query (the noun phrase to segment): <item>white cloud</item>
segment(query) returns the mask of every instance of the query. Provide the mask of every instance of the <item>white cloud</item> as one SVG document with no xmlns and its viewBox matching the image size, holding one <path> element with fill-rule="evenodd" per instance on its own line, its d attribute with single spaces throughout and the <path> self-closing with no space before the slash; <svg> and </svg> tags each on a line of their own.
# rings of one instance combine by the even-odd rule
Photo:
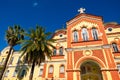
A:
<svg viewBox="0 0 120 80">
<path fill-rule="evenodd" d="M 38 2 L 34 2 L 33 4 L 33 8 L 34 7 L 38 6 Z"/>
</svg>

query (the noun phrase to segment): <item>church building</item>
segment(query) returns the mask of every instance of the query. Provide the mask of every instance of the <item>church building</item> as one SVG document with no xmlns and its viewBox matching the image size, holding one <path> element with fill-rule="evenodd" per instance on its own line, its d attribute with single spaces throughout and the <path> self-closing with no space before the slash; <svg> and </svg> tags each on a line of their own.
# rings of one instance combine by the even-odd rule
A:
<svg viewBox="0 0 120 80">
<path fill-rule="evenodd" d="M 52 54 L 51 60 L 50 60 L 46 58 L 46 61 L 39 66 L 36 66 L 34 71 L 33 80 L 120 80 L 120 24 L 113 22 L 104 23 L 102 18 L 103 17 L 90 14 L 84 13 L 85 9 L 81 8 L 80 8 L 79 12 L 81 12 L 79 14 L 73 17 L 73 18 L 66 22 L 66 28 L 64 29 L 56 30 L 52 37 L 52 38 L 57 40 L 53 44 L 55 47 Z M 20 58 L 19 58 L 21 54 L 17 51 L 13 50 L 13 54 L 10 58 L 9 61 L 9 65 L 8 63 L 7 68 L 4 74 L 3 80 L 19 80 L 18 76 L 22 78 L 22 80 L 29 80 L 30 70 L 31 66 L 25 67 L 29 65 L 27 64 L 23 65 L 19 65 Z M 5 47 L 1 52 L 0 57 L 0 65 L 1 67 L 4 63 L 5 59 L 9 50 L 9 47 Z M 18 75 L 19 70 L 18 66 L 24 66 L 22 69 L 20 74 Z M 28 73 L 24 76 L 23 76 L 26 72 Z"/>
</svg>

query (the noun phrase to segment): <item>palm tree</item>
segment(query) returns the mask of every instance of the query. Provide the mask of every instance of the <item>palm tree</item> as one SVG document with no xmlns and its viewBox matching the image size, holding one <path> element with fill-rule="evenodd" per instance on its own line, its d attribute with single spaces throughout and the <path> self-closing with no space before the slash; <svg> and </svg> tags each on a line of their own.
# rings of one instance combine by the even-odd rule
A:
<svg viewBox="0 0 120 80">
<path fill-rule="evenodd" d="M 6 68 L 9 60 L 12 53 L 13 47 L 18 44 L 20 44 L 20 42 L 19 41 L 24 39 L 24 30 L 22 29 L 21 28 L 19 25 L 15 25 L 14 27 L 10 27 L 12 26 L 8 27 L 8 31 L 7 29 L 6 34 L 5 36 L 8 43 L 10 47 L 9 51 L 4 64 L 3 67 L 0 77 L 0 80 L 2 80 L 2 78 L 4 74 Z"/>
<path fill-rule="evenodd" d="M 54 47 L 51 43 L 55 42 L 54 41 L 54 40 L 48 37 L 52 34 L 49 32 L 46 33 L 44 28 L 40 26 L 36 26 L 36 27 L 35 31 L 34 29 L 31 29 L 29 33 L 25 35 L 29 37 L 28 38 L 27 40 L 22 40 L 22 44 L 21 51 L 23 52 L 22 55 L 22 56 L 26 56 L 27 63 L 30 64 L 31 64 L 31 71 L 30 75 L 29 80 L 32 80 L 34 71 L 35 65 L 39 65 L 40 67 L 40 63 L 45 61 L 45 57 L 49 58 L 50 60 L 52 53 L 52 52 L 51 48 L 55 48 Z"/>
</svg>

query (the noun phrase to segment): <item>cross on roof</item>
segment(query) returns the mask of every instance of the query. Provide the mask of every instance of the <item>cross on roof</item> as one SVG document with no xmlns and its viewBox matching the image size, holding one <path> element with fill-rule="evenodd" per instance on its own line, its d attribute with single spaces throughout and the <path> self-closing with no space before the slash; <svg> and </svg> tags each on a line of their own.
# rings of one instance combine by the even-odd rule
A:
<svg viewBox="0 0 120 80">
<path fill-rule="evenodd" d="M 86 8 L 80 8 L 78 11 L 78 12 L 83 13 L 84 13 L 85 9 Z"/>
</svg>

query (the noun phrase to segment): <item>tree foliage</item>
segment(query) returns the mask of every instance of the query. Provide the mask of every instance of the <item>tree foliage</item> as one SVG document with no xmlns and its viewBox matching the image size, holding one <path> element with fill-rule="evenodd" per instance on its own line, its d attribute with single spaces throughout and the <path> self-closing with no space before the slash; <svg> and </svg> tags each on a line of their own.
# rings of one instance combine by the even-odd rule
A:
<svg viewBox="0 0 120 80">
<path fill-rule="evenodd" d="M 34 72 L 34 69 L 35 65 L 40 65 L 41 62 L 44 62 L 46 57 L 49 59 L 51 58 L 52 54 L 52 48 L 53 48 L 55 47 L 51 44 L 56 40 L 54 40 L 48 37 L 52 34 L 49 32 L 45 32 L 45 29 L 42 27 L 37 25 L 36 28 L 37 29 L 30 29 L 30 31 L 24 35 L 28 37 L 27 38 L 26 40 L 21 40 L 22 46 L 20 51 L 22 51 L 22 53 L 21 57 L 24 56 L 26 56 L 26 62 L 31 65 L 32 65 L 31 67 L 31 71 L 30 78 L 31 76 L 30 80 L 31 80 Z"/>
<path fill-rule="evenodd" d="M 3 68 L 0 75 L 0 80 L 2 80 L 3 75 L 7 66 L 8 62 L 10 59 L 10 57 L 12 54 L 13 47 L 18 44 L 20 44 L 20 42 L 19 41 L 24 39 L 24 30 L 18 25 L 13 26 L 15 27 L 10 27 L 12 26 L 8 27 L 8 30 L 6 32 L 5 37 L 10 47 L 9 51 L 4 64 L 3 67 Z"/>
</svg>

